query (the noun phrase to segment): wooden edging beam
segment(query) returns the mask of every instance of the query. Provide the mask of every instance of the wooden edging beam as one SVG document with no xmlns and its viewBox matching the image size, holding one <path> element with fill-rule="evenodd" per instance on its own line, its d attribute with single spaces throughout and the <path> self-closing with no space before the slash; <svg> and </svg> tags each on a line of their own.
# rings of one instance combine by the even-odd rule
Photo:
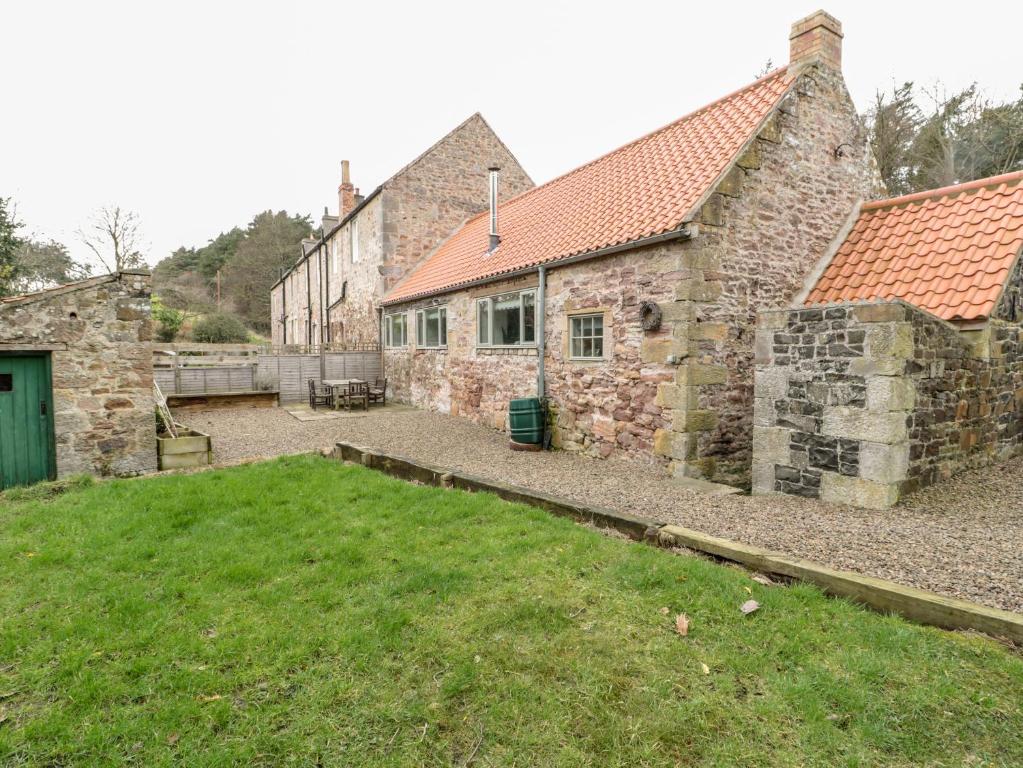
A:
<svg viewBox="0 0 1023 768">
<path fill-rule="evenodd" d="M 1023 615 L 941 595 L 890 581 L 832 569 L 822 565 L 731 540 L 714 537 L 697 531 L 673 525 L 665 525 L 657 532 L 661 543 L 679 545 L 739 563 L 759 572 L 797 579 L 815 584 L 829 594 L 847 598 L 884 613 L 896 613 L 917 622 L 949 629 L 971 629 L 1023 645 Z"/>
<path fill-rule="evenodd" d="M 334 458 L 370 467 L 396 477 L 429 485 L 492 493 L 508 501 L 539 507 L 552 513 L 620 531 L 635 539 L 651 539 L 664 546 L 682 546 L 719 558 L 739 563 L 755 571 L 813 583 L 830 595 L 847 598 L 883 613 L 895 613 L 916 622 L 953 630 L 970 629 L 1023 645 L 1023 615 L 941 595 L 890 581 L 832 569 L 822 565 L 731 540 L 715 537 L 693 530 L 576 502 L 529 489 L 457 472 L 339 441 L 333 451 Z"/>
</svg>

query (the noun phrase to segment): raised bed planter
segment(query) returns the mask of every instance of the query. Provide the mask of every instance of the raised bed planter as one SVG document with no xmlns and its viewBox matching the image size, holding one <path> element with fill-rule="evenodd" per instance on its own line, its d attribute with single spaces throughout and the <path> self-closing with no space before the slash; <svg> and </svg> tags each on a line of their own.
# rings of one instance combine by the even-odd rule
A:
<svg viewBox="0 0 1023 768">
<path fill-rule="evenodd" d="M 197 467 L 212 464 L 213 458 L 211 439 L 209 435 L 175 424 L 179 437 L 158 436 L 157 440 L 158 448 L 158 466 L 159 470 Z"/>
<path fill-rule="evenodd" d="M 166 394 L 168 407 L 177 410 L 201 410 L 215 408 L 271 408 L 279 406 L 279 394 L 277 390 L 260 390 L 256 391 L 222 392 L 175 394 Z"/>
</svg>

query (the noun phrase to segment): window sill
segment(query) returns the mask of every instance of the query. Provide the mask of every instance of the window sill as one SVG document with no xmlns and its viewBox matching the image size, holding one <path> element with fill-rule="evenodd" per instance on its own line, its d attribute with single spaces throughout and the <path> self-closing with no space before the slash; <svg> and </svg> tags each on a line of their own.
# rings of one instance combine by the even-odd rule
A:
<svg viewBox="0 0 1023 768">
<path fill-rule="evenodd" d="M 570 357 L 566 360 L 571 364 L 586 365 L 604 364 L 610 362 L 610 359 L 605 357 L 595 358 L 588 358 Z"/>
<path fill-rule="evenodd" d="M 513 346 L 478 346 L 474 349 L 477 355 L 492 356 L 508 355 L 513 356 L 537 356 L 537 347 L 534 345 L 515 345 Z"/>
</svg>

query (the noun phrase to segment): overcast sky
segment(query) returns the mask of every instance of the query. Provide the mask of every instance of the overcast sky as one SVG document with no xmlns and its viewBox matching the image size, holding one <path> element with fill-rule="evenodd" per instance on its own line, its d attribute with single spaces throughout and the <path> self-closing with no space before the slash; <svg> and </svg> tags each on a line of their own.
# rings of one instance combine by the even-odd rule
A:
<svg viewBox="0 0 1023 768">
<path fill-rule="evenodd" d="M 746 84 L 771 60 L 777 65 L 787 62 L 789 25 L 819 7 L 816 2 L 738 3 L 626 2 L 368 2 L 46 2 L 4 3 L 0 24 L 0 62 L 4 76 L 0 99 L 0 196 L 13 197 L 29 232 L 66 243 L 80 259 L 88 255 L 74 234 L 96 207 L 112 203 L 139 212 L 152 264 L 180 245 L 197 245 L 269 208 L 320 215 L 325 204 L 335 211 L 340 159 L 351 159 L 354 184 L 366 193 L 468 116 L 479 110 L 539 184 Z M 876 89 L 904 79 L 954 88 L 976 81 L 997 98 L 1014 97 L 1023 78 L 1023 3 L 853 2 L 831 0 L 823 7 L 844 22 L 844 74 L 861 112 Z"/>
</svg>

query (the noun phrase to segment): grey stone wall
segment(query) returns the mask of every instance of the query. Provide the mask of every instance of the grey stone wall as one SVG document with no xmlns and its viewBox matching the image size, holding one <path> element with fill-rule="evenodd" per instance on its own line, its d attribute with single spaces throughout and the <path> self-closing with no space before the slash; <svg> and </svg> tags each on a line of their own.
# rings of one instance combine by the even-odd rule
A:
<svg viewBox="0 0 1023 768">
<path fill-rule="evenodd" d="M 157 470 L 152 361 L 152 331 L 150 315 L 151 277 L 147 274 L 126 272 L 79 282 L 0 304 L 0 350 L 49 349 L 51 354 L 57 469 L 59 477 L 81 472 L 105 475 L 133 475 Z"/>
<path fill-rule="evenodd" d="M 908 492 L 947 478 L 964 468 L 980 466 L 1019 452 L 1023 439 L 1023 331 L 1018 324 L 996 319 L 981 330 L 963 331 L 905 303 L 850 304 L 761 313 L 756 345 L 753 487 L 755 493 L 786 493 L 875 508 L 889 507 Z"/>
<path fill-rule="evenodd" d="M 916 401 L 908 426 L 911 446 L 907 478 L 903 487 L 906 492 L 941 481 L 963 469 L 986 465 L 1018 453 L 1023 445 L 1023 330 L 1018 323 L 994 319 L 982 330 L 964 333 L 921 314 L 913 314 L 910 319 L 914 342 L 914 350 L 907 372 L 915 387 Z"/>
<path fill-rule="evenodd" d="M 788 306 L 859 200 L 880 196 L 883 189 L 861 122 L 839 72 L 814 66 L 801 77 L 796 87 L 708 201 L 698 217 L 700 234 L 691 244 L 684 265 L 686 282 L 679 286 L 678 299 L 687 303 L 691 319 L 680 339 L 688 345 L 687 372 L 680 372 L 691 417 L 677 418 L 674 424 L 686 426 L 685 455 L 675 455 L 679 473 L 740 485 L 749 485 L 753 426 L 753 345 L 758 311 Z"/>
</svg>

